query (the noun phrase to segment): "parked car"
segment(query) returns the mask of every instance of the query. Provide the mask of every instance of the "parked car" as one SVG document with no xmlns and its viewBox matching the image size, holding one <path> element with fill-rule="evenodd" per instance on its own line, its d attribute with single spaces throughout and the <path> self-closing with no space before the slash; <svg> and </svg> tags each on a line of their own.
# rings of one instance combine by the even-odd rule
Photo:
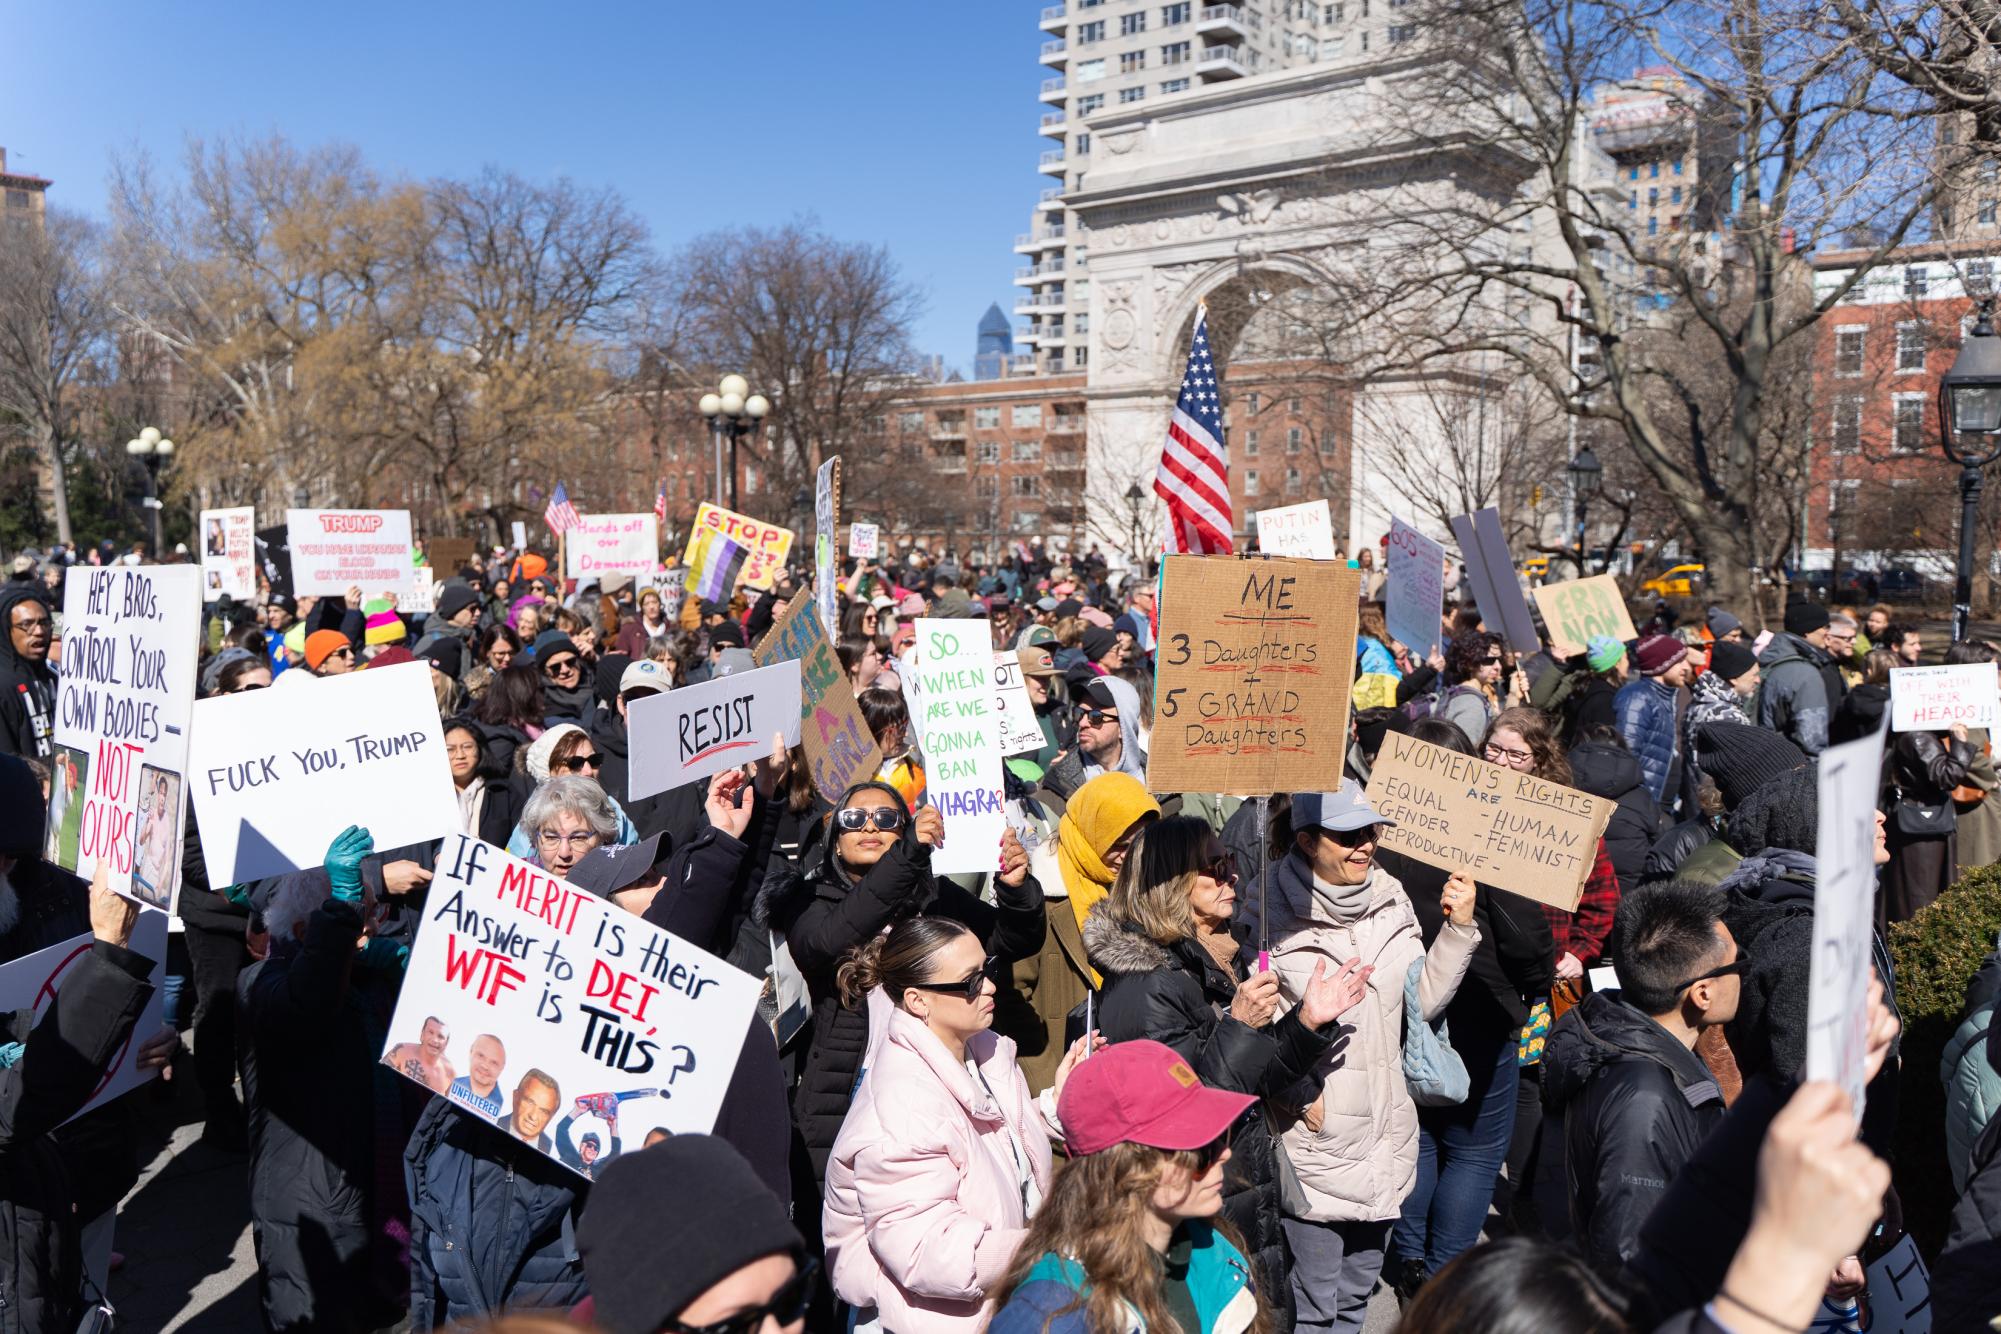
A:
<svg viewBox="0 0 2001 1334">
<path fill-rule="evenodd" d="M 1640 591 L 1662 597 L 1694 597 L 1699 589 L 1706 584 L 1706 567 L 1698 563 L 1685 563 L 1677 565 L 1642 583 Z"/>
<path fill-rule="evenodd" d="M 1925 598 L 1928 588 L 1928 580 L 1916 571 L 1908 568 L 1892 568 L 1881 573 L 1877 579 L 1879 596 L 1883 601 L 1902 602 L 1918 602 Z"/>
</svg>

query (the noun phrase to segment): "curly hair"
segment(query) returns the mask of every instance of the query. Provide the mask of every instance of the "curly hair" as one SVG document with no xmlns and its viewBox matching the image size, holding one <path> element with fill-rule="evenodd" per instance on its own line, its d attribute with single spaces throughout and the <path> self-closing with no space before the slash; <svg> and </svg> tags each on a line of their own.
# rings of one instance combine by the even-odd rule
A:
<svg viewBox="0 0 2001 1334">
<path fill-rule="evenodd" d="M 1502 710 L 1490 724 L 1481 742 L 1482 754 L 1499 730 L 1509 730 L 1519 735 L 1534 757 L 1532 773 L 1543 780 L 1567 786 L 1573 784 L 1573 773 L 1566 753 L 1547 713 L 1533 707 L 1517 706 Z"/>
<path fill-rule="evenodd" d="M 1492 653 L 1502 647 L 1500 635 L 1490 632 L 1473 632 L 1457 636 L 1450 640 L 1445 651 L 1447 684 L 1456 684 L 1473 680 Z"/>
</svg>

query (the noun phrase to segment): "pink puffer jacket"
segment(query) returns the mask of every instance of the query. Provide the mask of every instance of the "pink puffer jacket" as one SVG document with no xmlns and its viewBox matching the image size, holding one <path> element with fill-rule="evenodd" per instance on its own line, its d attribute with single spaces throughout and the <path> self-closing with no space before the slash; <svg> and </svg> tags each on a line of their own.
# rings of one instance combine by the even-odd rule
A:
<svg viewBox="0 0 2001 1334">
<path fill-rule="evenodd" d="M 1026 1210 L 1008 1127 L 1018 1136 L 1039 1196 L 1048 1190 L 1052 1168 L 1048 1129 L 1015 1060 L 1014 1042 L 986 1031 L 969 1042 L 968 1055 L 985 1078 L 976 1078 L 921 1021 L 896 1008 L 879 988 L 869 996 L 870 1042 L 861 1084 L 834 1145 L 827 1173 L 823 1217 L 828 1270 L 835 1293 L 857 1308 L 876 1308 L 889 1334 L 976 1334 L 986 1319 L 987 1293 L 1003 1276 L 1026 1229 Z"/>
</svg>

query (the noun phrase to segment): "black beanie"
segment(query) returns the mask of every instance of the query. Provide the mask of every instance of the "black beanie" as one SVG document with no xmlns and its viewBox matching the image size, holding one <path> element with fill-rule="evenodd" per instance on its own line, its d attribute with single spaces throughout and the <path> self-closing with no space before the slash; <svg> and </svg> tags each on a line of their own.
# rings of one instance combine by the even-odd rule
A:
<svg viewBox="0 0 2001 1334">
<path fill-rule="evenodd" d="M 1795 635 L 1804 636 L 1826 627 L 1830 624 L 1829 614 L 1824 606 L 1808 602 L 1795 602 L 1787 605 L 1784 611 L 1783 626 L 1785 631 Z"/>
<path fill-rule="evenodd" d="M 431 662 L 442 672 L 456 680 L 463 676 L 464 668 L 464 644 L 456 639 L 441 636 L 427 644 L 418 656 Z"/>
<path fill-rule="evenodd" d="M 1117 637 L 1115 632 L 1098 625 L 1086 625 L 1082 631 L 1081 647 L 1087 659 L 1092 662 L 1099 662 L 1117 646 Z"/>
<path fill-rule="evenodd" d="M 708 632 L 711 649 L 725 646 L 744 647 L 746 643 L 743 627 L 733 620 L 725 619 L 721 624 L 709 627 Z"/>
<path fill-rule="evenodd" d="M 1710 722 L 1699 724 L 1695 730 L 1696 755 L 1699 768 L 1714 780 L 1728 810 L 1735 811 L 1761 786 L 1808 763 L 1808 757 L 1790 740 L 1767 728 L 1738 723 Z"/>
<path fill-rule="evenodd" d="M 462 584 L 447 584 L 438 595 L 434 613 L 442 622 L 448 622 L 454 616 L 469 606 L 478 606 L 479 596 L 469 587 Z"/>
<path fill-rule="evenodd" d="M 1748 645 L 1734 641 L 1719 641 L 1713 646 L 1709 670 L 1726 681 L 1733 681 L 1750 671 L 1756 664 L 1756 656 Z"/>
<path fill-rule="evenodd" d="M 653 1334 L 719 1281 L 756 1260 L 780 1252 L 803 1254 L 803 1244 L 783 1205 L 734 1146 L 714 1136 L 679 1135 L 640 1151 L 621 1154 L 594 1182 L 576 1236 L 599 1327 L 608 1334 Z"/>
<path fill-rule="evenodd" d="M 1763 784 L 1748 795 L 1741 806 L 1731 813 L 1723 830 L 1726 844 L 1747 858 L 1775 849 L 1786 849 L 1813 855 L 1817 849 L 1817 769 L 1810 763 Z"/>
</svg>

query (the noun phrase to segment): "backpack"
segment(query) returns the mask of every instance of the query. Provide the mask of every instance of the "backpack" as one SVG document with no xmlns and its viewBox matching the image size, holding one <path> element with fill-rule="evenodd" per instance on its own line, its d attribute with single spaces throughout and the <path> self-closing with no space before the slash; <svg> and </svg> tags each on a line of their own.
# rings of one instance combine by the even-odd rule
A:
<svg viewBox="0 0 2001 1334">
<path fill-rule="evenodd" d="M 1477 687 L 1462 684 L 1452 686 L 1441 692 L 1430 692 L 1414 697 L 1401 706 L 1402 713 L 1407 720 L 1414 722 L 1434 717 L 1442 717 L 1445 706 L 1458 695 L 1470 692 L 1477 693 Z"/>
</svg>

